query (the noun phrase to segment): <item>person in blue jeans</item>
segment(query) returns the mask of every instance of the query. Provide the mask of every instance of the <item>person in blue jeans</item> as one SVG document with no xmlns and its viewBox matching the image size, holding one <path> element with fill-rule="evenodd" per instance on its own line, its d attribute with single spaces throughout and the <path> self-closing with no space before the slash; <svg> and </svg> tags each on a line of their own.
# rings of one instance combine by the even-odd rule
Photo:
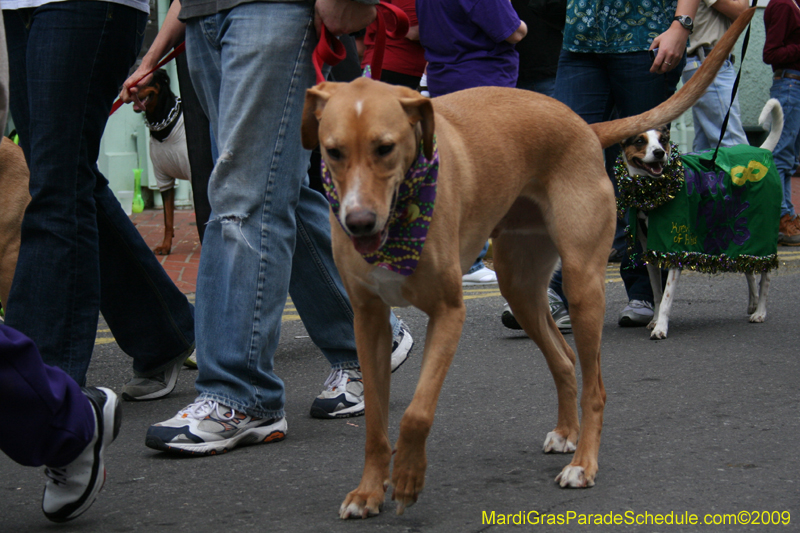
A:
<svg viewBox="0 0 800 533">
<path fill-rule="evenodd" d="M 20 465 L 35 467 L 48 465 L 45 471 L 49 479 L 45 486 L 41 507 L 47 518 L 57 523 L 75 519 L 92 505 L 105 480 L 104 456 L 106 447 L 116 438 L 121 422 L 119 403 L 113 391 L 101 388 L 83 389 L 61 369 L 45 365 L 35 345 L 28 337 L 0 322 L 0 403 L 13 410 L 16 416 L 13 429 L 0 432 L 0 450 Z M 3 17 L 0 13 L 0 131 L 5 131 L 9 100 L 8 60 Z"/>
<path fill-rule="evenodd" d="M 779 244 L 791 246 L 800 246 L 800 218 L 796 213 L 791 198 L 791 180 L 797 168 L 800 151 L 800 8 L 794 0 L 771 0 L 764 12 L 764 20 L 766 35 L 762 60 L 773 68 L 773 80 L 769 97 L 777 99 L 783 108 L 784 118 L 784 125 L 780 139 L 773 152 L 774 162 L 783 182 L 783 197 L 778 240 Z"/>
<path fill-rule="evenodd" d="M 196 382 L 198 398 L 174 417 L 149 427 L 145 444 L 156 449 L 195 456 L 222 453 L 238 445 L 280 441 L 287 432 L 284 384 L 275 372 L 274 361 L 286 298 L 289 293 L 313 342 L 322 350 L 332 369 L 322 394 L 313 401 L 311 415 L 323 418 L 356 416 L 364 413 L 363 390 L 353 331 L 353 312 L 332 258 L 327 200 L 309 187 L 307 174 L 310 152 L 302 148 L 300 130 L 305 91 L 316 82 L 311 56 L 318 40 L 314 17 L 337 35 L 365 28 L 376 16 L 376 7 L 348 0 L 320 0 L 316 2 L 242 2 L 226 9 L 198 0 L 174 1 L 159 34 L 138 69 L 124 85 L 122 98 L 130 101 L 135 82 L 185 36 L 188 62 L 193 84 L 214 133 L 219 155 L 210 179 L 208 191 L 212 212 L 204 237 L 198 276 L 196 303 L 198 376 Z M 392 368 L 405 361 L 412 342 L 408 331 L 393 317 L 395 333 Z"/>
<path fill-rule="evenodd" d="M 122 395 L 129 399 L 155 399 L 173 391 L 180 367 L 194 347 L 194 308 L 169 278 L 123 210 L 97 166 L 100 143 L 112 103 L 141 47 L 149 9 L 148 0 L 92 1 L 4 0 L 2 4 L 10 66 L 10 109 L 30 171 L 30 202 L 23 220 L 18 261 L 6 311 L 6 324 L 24 333 L 36 343 L 46 363 L 60 367 L 83 386 L 95 343 L 99 315 L 101 311 L 120 348 L 133 358 L 133 378 L 126 384 Z"/>
<path fill-rule="evenodd" d="M 725 117 L 730 108 L 729 120 L 721 146 L 732 146 L 749 143 L 741 121 L 738 94 L 732 101 L 731 96 L 737 73 L 734 63 L 734 56 L 730 56 L 722 65 L 714 80 L 705 93 L 692 108 L 694 131 L 693 151 L 698 152 L 716 148 L 720 139 L 721 127 Z M 682 73 L 682 80 L 684 84 L 693 76 L 707 55 L 736 18 L 747 9 L 749 4 L 747 0 L 700 0 L 694 22 L 694 27 L 687 50 L 687 62 Z"/>
<path fill-rule="evenodd" d="M 612 0 L 591 1 L 576 0 L 568 5 L 561 55 L 559 59 L 555 90 L 556 98 L 568 106 L 590 124 L 608 120 L 616 113 L 622 118 L 638 114 L 655 107 L 673 94 L 685 62 L 685 50 L 699 0 L 673 0 L 656 4 L 639 0 L 620 5 Z M 643 264 L 634 264 L 626 254 L 621 264 L 620 271 L 629 301 L 620 314 L 618 322 L 620 326 L 646 326 L 653 317 L 653 294 L 646 268 Z M 562 289 L 560 272 L 556 272 L 550 286 L 567 303 L 570 288 Z M 606 167 L 613 182 L 613 167 L 620 148 L 606 149 Z M 655 59 L 650 58 L 650 49 L 658 49 Z"/>
</svg>

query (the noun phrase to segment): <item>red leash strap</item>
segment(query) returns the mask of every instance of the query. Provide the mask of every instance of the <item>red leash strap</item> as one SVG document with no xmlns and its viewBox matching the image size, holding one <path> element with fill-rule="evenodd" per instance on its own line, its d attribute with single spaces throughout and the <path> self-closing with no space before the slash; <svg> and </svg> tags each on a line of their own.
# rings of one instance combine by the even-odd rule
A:
<svg viewBox="0 0 800 533">
<path fill-rule="evenodd" d="M 320 39 L 312 55 L 312 59 L 316 72 L 316 83 L 319 84 L 326 80 L 322 72 L 322 68 L 323 64 L 334 66 L 341 62 L 346 56 L 346 50 L 344 44 L 329 32 L 323 23 L 321 26 L 321 34 Z"/>
<path fill-rule="evenodd" d="M 382 3 L 377 6 L 377 31 L 375 39 L 375 45 L 371 70 L 372 79 L 380 81 L 385 50 L 387 36 L 395 39 L 405 37 L 409 29 L 409 20 L 406 14 L 398 7 L 391 4 Z M 388 15 L 390 20 L 394 22 L 394 29 L 390 30 L 386 28 L 386 17 Z"/>
<path fill-rule="evenodd" d="M 134 86 L 139 84 L 142 80 L 154 72 L 179 55 L 185 51 L 185 41 L 174 48 L 174 50 L 158 63 L 156 67 L 137 80 L 134 84 Z M 123 102 L 118 98 L 112 106 L 109 116 L 111 115 L 122 106 Z"/>
<path fill-rule="evenodd" d="M 376 6 L 377 16 L 377 29 L 372 68 L 372 79 L 380 80 L 385 49 L 385 44 L 387 35 L 393 38 L 400 38 L 405 36 L 409 29 L 409 20 L 406 14 L 397 6 L 381 2 Z M 322 65 L 327 64 L 334 67 L 346 57 L 346 50 L 343 44 L 322 25 L 320 40 L 314 51 L 312 59 L 316 72 L 316 84 L 322 83 L 325 79 L 322 70 Z M 393 29 L 386 30 L 386 15 L 393 23 Z"/>
</svg>

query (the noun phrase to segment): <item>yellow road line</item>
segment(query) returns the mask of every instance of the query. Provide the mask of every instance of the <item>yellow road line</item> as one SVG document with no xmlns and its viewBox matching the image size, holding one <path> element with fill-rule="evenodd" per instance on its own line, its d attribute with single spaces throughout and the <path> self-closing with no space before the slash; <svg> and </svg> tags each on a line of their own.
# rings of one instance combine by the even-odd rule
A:
<svg viewBox="0 0 800 533">
<path fill-rule="evenodd" d="M 466 300 L 499 297 L 501 295 L 499 289 L 495 286 L 485 288 L 465 288 L 463 292 L 463 299 Z M 291 299 L 287 299 L 282 318 L 284 322 L 301 320 Z M 608 264 L 606 271 L 606 283 L 619 283 L 623 281 L 619 275 L 619 264 Z M 778 251 L 779 260 L 785 261 L 800 260 L 800 251 L 794 252 Z M 108 336 L 96 337 L 95 345 L 102 345 L 115 342 L 115 338 Z M 98 329 L 98 333 L 110 333 L 110 329 Z"/>
</svg>

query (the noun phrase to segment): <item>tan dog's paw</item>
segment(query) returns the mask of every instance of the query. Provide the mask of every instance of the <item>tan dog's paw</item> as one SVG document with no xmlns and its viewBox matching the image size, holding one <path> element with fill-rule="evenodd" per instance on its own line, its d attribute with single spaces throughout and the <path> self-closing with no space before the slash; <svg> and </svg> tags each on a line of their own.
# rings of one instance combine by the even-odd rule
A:
<svg viewBox="0 0 800 533">
<path fill-rule="evenodd" d="M 419 495 L 424 488 L 426 467 L 426 461 L 413 461 L 411 465 L 403 467 L 404 461 L 400 461 L 398 457 L 395 461 L 393 472 L 392 481 L 393 488 L 392 499 L 397 502 L 397 507 L 396 511 L 398 515 L 403 514 L 405 508 L 410 506 L 417 502 Z"/>
<path fill-rule="evenodd" d="M 576 444 L 565 438 L 555 431 L 552 431 L 547 434 L 543 447 L 543 453 L 573 453 L 576 449 Z"/>
<path fill-rule="evenodd" d="M 586 488 L 594 486 L 594 475 L 590 476 L 587 476 L 583 466 L 567 465 L 555 479 L 556 482 L 563 488 Z"/>
<path fill-rule="evenodd" d="M 378 515 L 382 508 L 385 496 L 385 486 L 384 490 L 368 492 L 357 488 L 349 493 L 340 507 L 339 514 L 341 519 L 358 518 L 366 518 Z"/>
</svg>

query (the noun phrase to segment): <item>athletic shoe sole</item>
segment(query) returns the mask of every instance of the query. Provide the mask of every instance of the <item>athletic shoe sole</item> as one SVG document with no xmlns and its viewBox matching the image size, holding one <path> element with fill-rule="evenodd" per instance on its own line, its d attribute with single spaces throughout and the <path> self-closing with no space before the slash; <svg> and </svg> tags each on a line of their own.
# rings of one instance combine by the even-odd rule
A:
<svg viewBox="0 0 800 533">
<path fill-rule="evenodd" d="M 256 427 L 248 429 L 230 438 L 218 441 L 198 443 L 165 443 L 162 438 L 147 431 L 145 445 L 150 448 L 161 451 L 191 456 L 206 456 L 224 454 L 238 446 L 244 446 L 257 444 L 278 442 L 285 439 L 287 430 L 286 418 L 283 418 L 267 426 Z"/>
<path fill-rule="evenodd" d="M 62 523 L 75 519 L 85 512 L 95 501 L 106 480 L 106 471 L 104 465 L 104 454 L 106 449 L 118 436 L 121 426 L 122 411 L 119 399 L 114 392 L 106 388 L 98 387 L 97 390 L 105 394 L 104 402 L 92 389 L 85 390 L 95 412 L 97 426 L 96 430 L 100 436 L 95 444 L 91 483 L 79 500 L 52 513 L 44 512 L 45 516 L 53 522 Z M 102 407 L 98 402 L 103 401 Z"/>
<path fill-rule="evenodd" d="M 324 419 L 348 418 L 362 416 L 364 415 L 365 405 L 363 401 L 350 407 L 331 413 L 313 404 L 310 410 L 310 414 L 313 418 Z"/>
</svg>

